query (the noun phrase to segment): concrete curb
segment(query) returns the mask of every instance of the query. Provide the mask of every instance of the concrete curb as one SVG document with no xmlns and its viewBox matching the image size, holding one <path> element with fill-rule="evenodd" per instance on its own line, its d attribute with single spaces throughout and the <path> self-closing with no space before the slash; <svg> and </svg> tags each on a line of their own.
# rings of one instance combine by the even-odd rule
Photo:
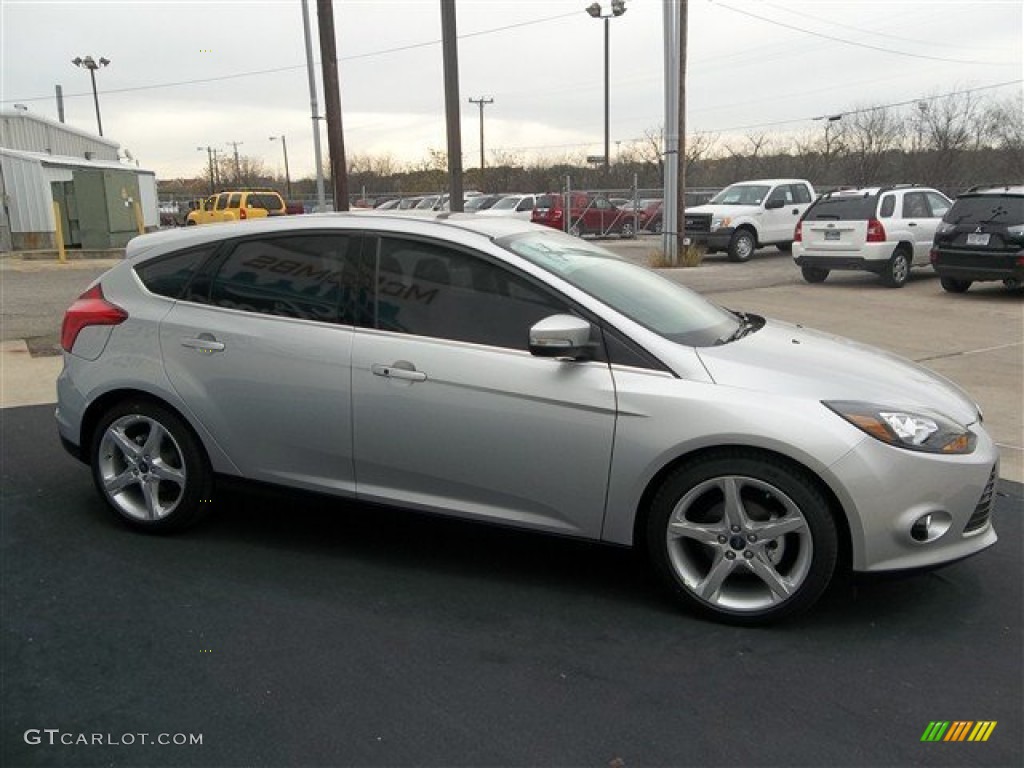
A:
<svg viewBox="0 0 1024 768">
<path fill-rule="evenodd" d="M 0 409 L 20 406 L 56 403 L 56 380 L 63 367 L 63 359 L 59 356 L 32 357 L 27 344 L 24 340 L 0 341 Z"/>
</svg>

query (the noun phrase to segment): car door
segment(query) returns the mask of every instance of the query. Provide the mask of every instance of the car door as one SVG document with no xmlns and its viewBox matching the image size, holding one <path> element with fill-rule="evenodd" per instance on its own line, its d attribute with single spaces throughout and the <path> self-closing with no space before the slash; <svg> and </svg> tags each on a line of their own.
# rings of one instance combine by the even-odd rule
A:
<svg viewBox="0 0 1024 768">
<path fill-rule="evenodd" d="M 359 239 L 346 235 L 288 234 L 244 239 L 229 243 L 213 262 L 194 279 L 160 325 L 160 343 L 168 378 L 192 415 L 205 428 L 245 478 L 331 492 L 354 493 L 354 475 L 351 451 L 351 372 L 353 286 L 358 276 Z"/>
<path fill-rule="evenodd" d="M 615 420 L 615 394 L 609 365 L 601 360 L 570 362 L 534 357 L 528 351 L 528 329 L 542 318 L 568 311 L 567 305 L 542 287 L 481 254 L 438 243 L 384 235 L 376 240 L 377 303 L 353 340 L 353 399 L 355 471 L 358 495 L 362 498 L 595 538 L 601 531 Z"/>
<path fill-rule="evenodd" d="M 759 235 L 760 243 L 792 242 L 794 230 L 803 209 L 797 205 L 792 185 L 786 184 L 780 184 L 775 187 L 765 200 Z"/>
<path fill-rule="evenodd" d="M 939 219 L 933 218 L 926 193 L 922 191 L 906 191 L 903 196 L 901 213 L 903 227 L 912 243 L 914 252 L 913 263 L 918 264 L 928 263 L 930 250 Z"/>
</svg>

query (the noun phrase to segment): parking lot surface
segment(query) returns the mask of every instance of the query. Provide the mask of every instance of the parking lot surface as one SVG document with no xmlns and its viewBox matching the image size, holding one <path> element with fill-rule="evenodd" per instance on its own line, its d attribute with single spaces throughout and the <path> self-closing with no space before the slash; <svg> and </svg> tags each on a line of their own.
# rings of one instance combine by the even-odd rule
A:
<svg viewBox="0 0 1024 768">
<path fill-rule="evenodd" d="M 182 536 L 152 537 L 130 532 L 113 519 L 94 492 L 87 470 L 59 447 L 50 402 L 60 358 L 52 356 L 62 311 L 106 265 L 2 264 L 4 406 L 1 437 L 0 572 L 2 579 L 2 765 L 229 766 L 255 765 L 878 766 L 1013 766 L 1024 762 L 1024 669 L 1021 430 L 1022 302 L 998 286 L 978 286 L 965 296 L 945 296 L 933 275 L 922 273 L 901 290 L 883 289 L 867 274 L 833 275 L 824 285 L 804 285 L 788 257 L 768 249 L 744 265 L 710 257 L 702 267 L 664 273 L 726 305 L 836 332 L 910 356 L 965 386 L 985 408 L 987 425 L 1003 447 L 1003 475 L 993 519 L 1001 540 L 986 553 L 931 573 L 835 584 L 818 608 L 791 624 L 752 630 L 713 625 L 677 609 L 629 551 L 296 494 L 229 488 L 218 494 L 212 519 Z M 985 743 L 921 742 L 933 721 L 992 721 L 997 724 Z M 629 258 L 644 262 L 655 242 L 609 243 Z"/>
</svg>

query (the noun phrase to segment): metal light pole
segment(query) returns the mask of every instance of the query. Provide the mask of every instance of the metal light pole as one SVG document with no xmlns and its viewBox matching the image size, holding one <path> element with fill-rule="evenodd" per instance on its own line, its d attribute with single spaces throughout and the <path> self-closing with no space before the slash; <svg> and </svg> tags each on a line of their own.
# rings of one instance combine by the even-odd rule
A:
<svg viewBox="0 0 1024 768">
<path fill-rule="evenodd" d="M 272 136 L 268 139 L 272 141 L 280 140 L 282 145 L 284 161 L 284 168 L 285 170 L 287 195 L 290 200 L 292 193 L 288 157 L 286 139 L 284 135 L 279 136 Z"/>
<path fill-rule="evenodd" d="M 95 71 L 100 68 L 108 66 L 111 62 L 107 59 L 102 57 L 97 61 L 91 56 L 77 57 L 71 61 L 75 66 L 89 70 L 90 75 L 99 135 L 103 137 L 103 131 L 100 112 L 95 75 Z"/>
<path fill-rule="evenodd" d="M 619 17 L 625 13 L 625 0 L 611 0 L 610 14 L 603 14 L 601 3 L 595 2 L 586 8 L 587 13 L 592 17 L 598 19 L 603 19 L 604 23 L 604 160 L 604 169 L 606 176 L 609 172 L 610 138 L 610 101 L 609 97 L 610 89 L 610 31 L 609 22 L 611 18 Z"/>
</svg>

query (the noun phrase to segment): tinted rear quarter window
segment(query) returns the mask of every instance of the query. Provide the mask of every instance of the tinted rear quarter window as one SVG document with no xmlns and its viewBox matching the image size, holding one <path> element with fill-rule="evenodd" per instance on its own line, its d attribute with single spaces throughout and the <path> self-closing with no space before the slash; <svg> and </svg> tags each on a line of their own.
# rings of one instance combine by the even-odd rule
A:
<svg viewBox="0 0 1024 768">
<path fill-rule="evenodd" d="M 146 288 L 153 293 L 173 299 L 179 298 L 195 274 L 216 249 L 216 244 L 177 253 L 151 260 L 137 266 L 134 270 Z"/>
<path fill-rule="evenodd" d="M 823 198 L 809 208 L 806 215 L 806 220 L 866 220 L 872 218 L 874 214 L 875 203 L 877 199 L 873 194 L 864 196 L 848 196 Z"/>
</svg>

